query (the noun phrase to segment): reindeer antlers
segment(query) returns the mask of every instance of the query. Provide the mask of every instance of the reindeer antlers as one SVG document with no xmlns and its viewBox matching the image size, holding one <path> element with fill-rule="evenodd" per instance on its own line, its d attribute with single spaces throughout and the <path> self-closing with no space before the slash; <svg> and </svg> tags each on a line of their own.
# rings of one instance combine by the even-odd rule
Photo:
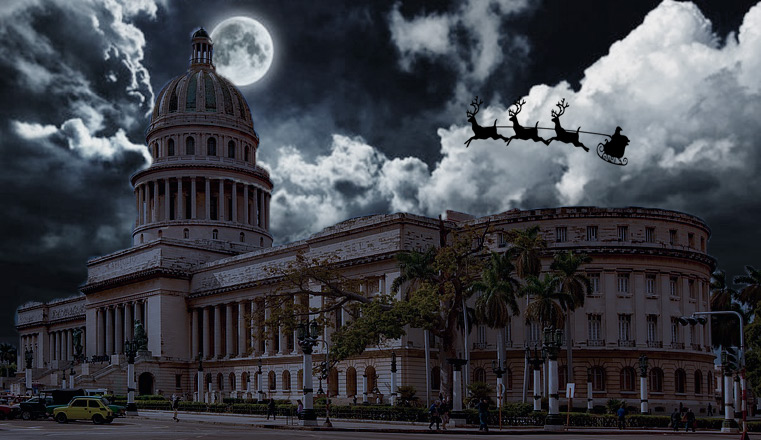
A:
<svg viewBox="0 0 761 440">
<path fill-rule="evenodd" d="M 555 105 L 560 108 L 558 112 L 551 110 L 551 113 L 553 117 L 557 118 L 564 114 L 566 107 L 567 109 L 570 105 L 571 104 L 565 102 L 565 98 L 561 99 L 562 100 Z"/>
<path fill-rule="evenodd" d="M 516 111 L 514 112 L 508 108 L 508 112 L 511 117 L 517 115 L 522 110 L 522 106 L 525 104 L 525 100 L 520 100 L 520 99 L 515 101 L 514 105 L 516 106 Z"/>
<path fill-rule="evenodd" d="M 474 107 L 474 112 L 466 111 L 466 113 L 468 117 L 472 117 L 476 114 L 478 113 L 480 105 L 483 103 L 483 100 L 479 100 L 477 95 L 470 105 Z"/>
</svg>

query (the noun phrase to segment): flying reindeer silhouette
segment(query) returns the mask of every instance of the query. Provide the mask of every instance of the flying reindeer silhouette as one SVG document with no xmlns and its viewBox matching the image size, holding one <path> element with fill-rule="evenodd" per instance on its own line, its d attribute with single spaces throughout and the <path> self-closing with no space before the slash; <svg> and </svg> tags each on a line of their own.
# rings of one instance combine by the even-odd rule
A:
<svg viewBox="0 0 761 440">
<path fill-rule="evenodd" d="M 567 108 L 571 105 L 565 102 L 564 98 L 555 105 L 560 109 L 556 112 L 555 109 L 551 111 L 552 118 L 550 119 L 554 122 L 556 135 L 548 140 L 544 140 L 548 146 L 553 140 L 569 144 L 573 144 L 574 146 L 583 148 L 587 152 L 590 150 L 584 144 L 579 141 L 579 133 L 580 127 L 577 128 L 576 132 L 567 132 L 560 124 L 559 119 L 564 113 L 566 108 Z"/>
<path fill-rule="evenodd" d="M 542 142 L 546 144 L 548 143 L 538 135 L 538 120 L 533 128 L 521 126 L 517 119 L 517 115 L 522 110 L 522 106 L 525 104 L 525 100 L 516 100 L 514 104 L 516 107 L 516 111 L 508 110 L 510 117 L 509 119 L 514 123 L 512 127 L 515 132 L 515 135 L 506 140 L 508 145 L 512 139 L 531 140 L 537 142 Z"/>
<path fill-rule="evenodd" d="M 467 120 L 472 124 L 473 136 L 465 142 L 467 148 L 472 140 L 481 139 L 502 139 L 509 143 L 509 139 L 497 133 L 496 118 L 492 127 L 483 127 L 478 124 L 475 116 L 478 112 L 483 100 L 479 100 L 477 95 L 471 104 L 474 108 L 474 112 L 466 111 L 468 118 Z"/>
</svg>

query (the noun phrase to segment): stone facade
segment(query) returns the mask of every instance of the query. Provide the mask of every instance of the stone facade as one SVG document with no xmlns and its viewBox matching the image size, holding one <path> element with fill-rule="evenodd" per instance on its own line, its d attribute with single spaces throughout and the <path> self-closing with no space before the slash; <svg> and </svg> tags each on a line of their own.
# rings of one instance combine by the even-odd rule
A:
<svg viewBox="0 0 761 440">
<path fill-rule="evenodd" d="M 104 388 L 126 394 L 125 340 L 131 340 L 138 320 L 148 335 L 148 350 L 139 354 L 135 367 L 139 393 L 182 393 L 212 402 L 225 397 L 258 397 L 260 388 L 269 398 L 300 399 L 303 380 L 302 355 L 293 333 L 265 328 L 255 317 L 267 313 L 262 301 L 277 288 L 270 269 L 288 264 L 298 255 L 336 258 L 346 275 L 361 279 L 365 294 L 386 293 L 399 274 L 396 254 L 438 245 L 440 220 L 402 213 L 355 218 L 330 227 L 301 241 L 274 247 L 269 232 L 269 199 L 272 187 L 268 174 L 254 163 L 259 142 L 249 108 L 236 89 L 213 71 L 211 40 L 204 33 L 193 36 L 193 59 L 189 72 L 173 80 L 160 92 L 146 140 L 156 162 L 133 176 L 137 216 L 132 247 L 88 261 L 88 278 L 79 296 L 46 304 L 27 304 L 19 308 L 20 357 L 26 348 L 35 351 L 34 380 L 39 386 L 56 387 L 74 363 L 76 386 Z M 638 356 L 645 353 L 650 358 L 650 406 L 656 413 L 682 403 L 702 408 L 715 399 L 714 370 L 709 326 L 681 327 L 673 319 L 708 309 L 708 284 L 715 262 L 706 252 L 710 231 L 704 221 L 687 214 L 662 209 L 571 207 L 508 212 L 479 218 L 450 211 L 445 222 L 450 229 L 489 224 L 492 232 L 486 243 L 493 251 L 505 251 L 507 230 L 538 225 L 549 246 L 543 257 L 543 269 L 548 272 L 553 253 L 569 249 L 587 253 L 594 259 L 584 269 L 596 288 L 570 319 L 573 367 L 570 377 L 566 368 L 568 355 L 563 348 L 559 360 L 561 398 L 566 382 L 574 381 L 581 395 L 588 380 L 592 383 L 594 404 L 603 404 L 610 398 L 624 399 L 634 405 L 639 398 Z M 404 337 L 367 350 L 362 356 L 340 362 L 322 386 L 340 401 L 389 400 L 391 351 L 398 355 L 397 385 L 413 385 L 423 399 L 428 387 L 432 396 L 438 396 L 438 342 L 431 338 L 427 374 L 424 331 L 410 328 Z M 507 401 L 531 400 L 534 391 L 525 379 L 526 349 L 540 343 L 540 329 L 517 315 L 504 330 L 475 326 L 464 349 L 471 361 L 465 368 L 467 381 L 497 382 L 490 365 L 496 357 L 496 331 L 505 332 L 507 373 Z M 85 329 L 82 340 L 88 363 L 75 362 L 71 337 L 74 329 Z M 197 395 L 198 355 L 203 361 L 204 389 Z M 321 362 L 326 350 L 322 343 L 315 348 L 315 362 Z M 207 147 L 210 139 L 224 154 Z M 316 307 L 320 298 L 307 299 Z M 343 310 L 335 320 L 344 322 Z M 330 341 L 330 328 L 322 337 Z"/>
</svg>

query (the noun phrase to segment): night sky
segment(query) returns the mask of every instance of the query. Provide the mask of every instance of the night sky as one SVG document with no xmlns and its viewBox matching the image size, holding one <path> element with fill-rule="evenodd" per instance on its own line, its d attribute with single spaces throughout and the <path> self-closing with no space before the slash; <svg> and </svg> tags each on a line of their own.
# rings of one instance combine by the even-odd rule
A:
<svg viewBox="0 0 761 440">
<path fill-rule="evenodd" d="M 655 2 L 478 0 L 441 2 L 280 1 L 6 0 L 0 6 L 0 179 L 2 214 L 0 341 L 16 342 L 12 315 L 21 303 L 73 296 L 86 278 L 86 260 L 128 247 L 136 212 L 129 176 L 149 163 L 143 135 L 156 94 L 169 80 L 187 69 L 190 36 L 200 25 L 210 30 L 220 21 L 238 14 L 256 19 L 268 28 L 276 45 L 273 66 L 261 81 L 241 88 L 250 105 L 261 141 L 258 159 L 271 172 L 275 187 L 270 221 L 277 245 L 301 238 L 347 218 L 374 213 L 405 211 L 434 217 L 449 209 L 483 215 L 513 209 L 579 205 L 659 207 L 701 216 L 713 230 L 708 250 L 731 276 L 741 273 L 745 264 L 761 266 L 761 179 L 758 172 L 761 159 L 761 6 L 748 1 Z M 527 100 L 519 119 L 523 125 L 551 126 L 550 111 L 562 97 L 571 104 L 561 119 L 563 127 L 611 134 L 618 125 L 629 139 L 627 167 L 608 165 L 591 152 L 560 143 L 474 141 L 467 150 L 463 144 L 472 134 L 465 113 L 475 94 L 485 101 L 476 119 L 483 125 L 509 125 L 507 108 L 517 97 Z M 602 138 L 585 135 L 581 140 L 593 149 Z"/>
</svg>

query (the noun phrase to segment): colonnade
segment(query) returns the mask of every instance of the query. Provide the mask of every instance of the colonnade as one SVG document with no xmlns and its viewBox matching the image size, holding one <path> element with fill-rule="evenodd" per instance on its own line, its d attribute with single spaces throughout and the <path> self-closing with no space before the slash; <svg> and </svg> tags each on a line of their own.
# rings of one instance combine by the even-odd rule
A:
<svg viewBox="0 0 761 440">
<path fill-rule="evenodd" d="M 96 354 L 100 356 L 124 353 L 124 342 L 127 340 L 132 340 L 134 336 L 134 326 L 136 321 L 140 321 L 146 330 L 148 325 L 145 318 L 147 310 L 145 301 L 130 302 L 98 308 L 96 311 Z"/>
<path fill-rule="evenodd" d="M 263 323 L 269 316 L 269 309 L 265 308 L 263 300 L 247 300 L 191 308 L 191 346 L 190 358 L 194 359 L 199 352 L 207 359 L 271 355 L 296 354 L 302 353 L 297 341 L 296 331 L 288 332 L 281 328 L 272 334 Z"/>
<path fill-rule="evenodd" d="M 70 328 L 48 332 L 50 352 L 50 361 L 69 361 L 73 360 L 76 354 L 76 350 L 74 344 L 74 334 L 75 328 Z M 82 347 L 82 353 L 84 353 L 85 342 L 85 327 L 79 327 Z"/>
<path fill-rule="evenodd" d="M 254 185 L 227 178 L 210 178 L 201 176 L 191 177 L 173 177 L 146 181 L 136 186 L 135 193 L 138 216 L 136 226 L 157 222 L 181 219 L 230 221 L 236 223 L 263 228 L 269 231 L 269 207 L 271 196 L 267 191 Z"/>
</svg>

